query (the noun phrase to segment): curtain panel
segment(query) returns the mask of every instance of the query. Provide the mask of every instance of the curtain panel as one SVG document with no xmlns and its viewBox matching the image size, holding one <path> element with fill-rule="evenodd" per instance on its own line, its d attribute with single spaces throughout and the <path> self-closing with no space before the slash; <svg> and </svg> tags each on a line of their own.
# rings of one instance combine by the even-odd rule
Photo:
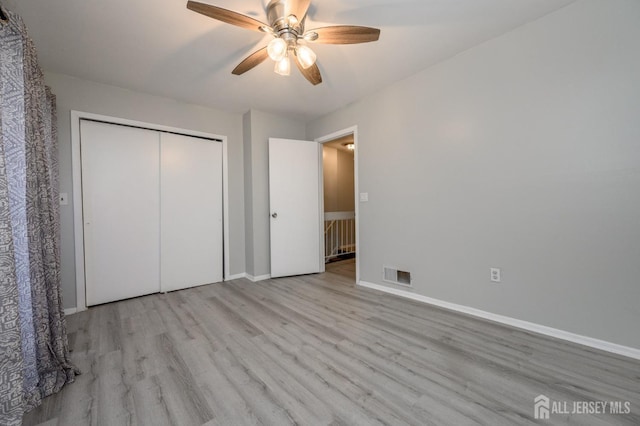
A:
<svg viewBox="0 0 640 426">
<path fill-rule="evenodd" d="M 66 384 L 72 382 L 79 371 L 70 363 L 65 321 L 60 293 L 60 250 L 58 188 L 57 138 L 55 97 L 44 83 L 44 76 L 38 64 L 35 48 L 20 17 L 4 9 L 5 20 L 0 20 L 0 425 L 19 425 L 25 412 L 39 405 L 42 399 L 58 391 Z"/>
</svg>

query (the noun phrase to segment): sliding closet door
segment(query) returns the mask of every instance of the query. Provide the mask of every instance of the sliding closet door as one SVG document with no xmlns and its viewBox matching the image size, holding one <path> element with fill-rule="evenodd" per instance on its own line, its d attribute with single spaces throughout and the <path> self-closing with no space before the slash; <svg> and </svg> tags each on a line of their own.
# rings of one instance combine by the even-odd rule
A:
<svg viewBox="0 0 640 426">
<path fill-rule="evenodd" d="M 223 281 L 223 244 L 222 143 L 188 136 L 162 133 L 161 140 L 161 291 L 165 292 L 195 286 Z"/>
<path fill-rule="evenodd" d="M 82 120 L 81 125 L 82 188 L 85 248 L 86 300 L 88 306 L 159 292 L 160 203 L 159 198 L 160 179 L 159 172 L 159 132 Z"/>
</svg>

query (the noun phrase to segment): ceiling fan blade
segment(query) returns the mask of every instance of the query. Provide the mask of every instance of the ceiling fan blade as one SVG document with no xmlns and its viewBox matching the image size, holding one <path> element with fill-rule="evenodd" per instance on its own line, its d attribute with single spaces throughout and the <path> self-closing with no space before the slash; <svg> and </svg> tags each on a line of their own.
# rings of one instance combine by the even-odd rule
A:
<svg viewBox="0 0 640 426">
<path fill-rule="evenodd" d="M 191 10 L 204 15 L 223 22 L 241 27 L 246 29 L 263 32 L 262 27 L 269 28 L 269 25 L 263 23 L 248 16 L 222 8 L 190 0 L 187 4 L 187 8 Z"/>
<path fill-rule="evenodd" d="M 316 43 L 333 44 L 353 44 L 377 41 L 380 35 L 380 30 L 375 28 L 356 26 L 329 26 L 310 30 L 305 33 L 305 38 Z M 314 41 L 314 33 L 318 35 Z"/>
<path fill-rule="evenodd" d="M 315 86 L 322 83 L 322 77 L 319 69 L 317 65 L 318 64 L 314 64 L 310 67 L 305 70 L 296 56 L 295 63 L 300 71 L 307 80 Z"/>
<path fill-rule="evenodd" d="M 231 73 L 235 75 L 240 75 L 252 69 L 264 61 L 268 58 L 267 47 L 265 47 L 253 53 L 242 61 Z"/>
<path fill-rule="evenodd" d="M 311 0 L 286 0 L 287 5 L 285 9 L 285 16 L 293 15 L 297 17 L 298 21 L 302 21 L 306 14 L 310 6 Z"/>
</svg>

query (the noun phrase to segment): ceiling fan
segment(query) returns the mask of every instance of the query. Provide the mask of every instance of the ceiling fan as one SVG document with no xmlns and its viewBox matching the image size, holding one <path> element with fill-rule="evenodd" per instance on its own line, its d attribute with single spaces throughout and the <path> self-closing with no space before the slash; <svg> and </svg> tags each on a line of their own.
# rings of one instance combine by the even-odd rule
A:
<svg viewBox="0 0 640 426">
<path fill-rule="evenodd" d="M 316 55 L 306 43 L 341 44 L 352 44 L 378 41 L 381 30 L 374 28 L 358 26 L 341 25 L 305 30 L 305 20 L 310 4 L 310 0 L 271 0 L 266 7 L 268 25 L 249 16 L 207 4 L 189 0 L 186 8 L 223 22 L 251 30 L 271 34 L 274 38 L 269 44 L 248 56 L 231 72 L 236 75 L 240 75 L 252 69 L 267 59 L 268 57 L 275 61 L 275 72 L 281 75 L 290 75 L 292 55 L 298 68 L 305 78 L 314 85 L 321 83 L 322 78 L 316 62 Z"/>
</svg>

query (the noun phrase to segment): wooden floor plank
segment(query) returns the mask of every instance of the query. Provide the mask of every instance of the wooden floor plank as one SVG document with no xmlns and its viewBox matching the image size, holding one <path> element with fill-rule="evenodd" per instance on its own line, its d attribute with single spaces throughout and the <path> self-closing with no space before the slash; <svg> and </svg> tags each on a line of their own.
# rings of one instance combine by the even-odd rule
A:
<svg viewBox="0 0 640 426">
<path fill-rule="evenodd" d="M 214 355 L 213 347 L 206 342 L 195 341 L 182 345 L 178 349 L 186 363 L 214 416 L 210 425 L 219 424 L 256 425 L 262 424 L 245 400 L 225 374 L 225 369 L 221 368 Z"/>
</svg>

